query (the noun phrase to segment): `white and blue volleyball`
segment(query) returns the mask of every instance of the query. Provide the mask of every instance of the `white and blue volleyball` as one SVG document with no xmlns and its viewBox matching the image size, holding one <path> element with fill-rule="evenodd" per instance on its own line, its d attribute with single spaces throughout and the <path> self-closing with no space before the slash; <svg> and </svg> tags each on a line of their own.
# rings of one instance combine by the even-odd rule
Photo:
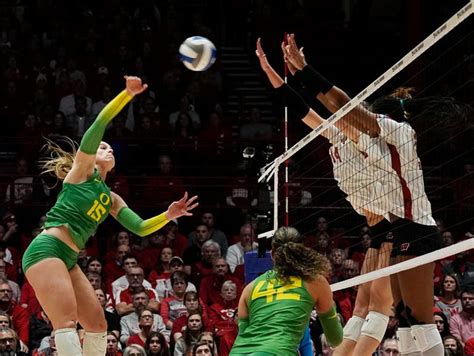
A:
<svg viewBox="0 0 474 356">
<path fill-rule="evenodd" d="M 181 45 L 179 49 L 180 59 L 185 66 L 189 69 L 193 71 L 202 71 L 206 70 L 212 66 L 216 59 L 216 47 L 211 41 L 204 37 L 198 36 L 194 36 L 186 39 Z"/>
</svg>

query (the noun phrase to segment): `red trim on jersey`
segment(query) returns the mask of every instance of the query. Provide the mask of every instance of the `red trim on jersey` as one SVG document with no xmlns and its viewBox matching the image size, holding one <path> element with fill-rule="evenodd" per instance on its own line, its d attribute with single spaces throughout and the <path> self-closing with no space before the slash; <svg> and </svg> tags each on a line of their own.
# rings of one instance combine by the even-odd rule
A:
<svg viewBox="0 0 474 356">
<path fill-rule="evenodd" d="M 413 221 L 412 206 L 412 198 L 411 193 L 406 181 L 402 175 L 401 170 L 401 163 L 400 156 L 395 145 L 387 144 L 391 154 L 391 159 L 392 167 L 396 172 L 401 184 L 404 203 L 404 208 L 405 218 L 409 220 Z"/>
</svg>

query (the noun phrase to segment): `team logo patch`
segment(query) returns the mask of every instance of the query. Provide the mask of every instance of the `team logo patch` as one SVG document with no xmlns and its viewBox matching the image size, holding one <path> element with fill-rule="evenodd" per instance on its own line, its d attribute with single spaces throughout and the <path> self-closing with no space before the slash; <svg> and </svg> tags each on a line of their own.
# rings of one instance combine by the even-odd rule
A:
<svg viewBox="0 0 474 356">
<path fill-rule="evenodd" d="M 411 243 L 405 243 L 401 244 L 400 248 L 402 252 L 404 252 L 408 251 L 410 244 Z"/>
</svg>

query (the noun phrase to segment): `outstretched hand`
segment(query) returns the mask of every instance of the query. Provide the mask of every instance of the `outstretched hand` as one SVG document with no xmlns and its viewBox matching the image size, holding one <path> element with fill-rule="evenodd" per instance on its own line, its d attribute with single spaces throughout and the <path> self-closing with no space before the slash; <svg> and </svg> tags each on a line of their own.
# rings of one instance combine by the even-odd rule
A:
<svg viewBox="0 0 474 356">
<path fill-rule="evenodd" d="M 192 216 L 193 214 L 189 212 L 199 205 L 197 202 L 193 204 L 193 202 L 197 200 L 198 196 L 194 196 L 188 199 L 188 194 L 186 191 L 184 195 L 180 200 L 172 202 L 169 207 L 166 214 L 168 221 L 183 216 Z"/>
<path fill-rule="evenodd" d="M 142 80 L 138 77 L 134 76 L 124 76 L 124 77 L 126 81 L 126 89 L 128 93 L 132 96 L 138 95 L 142 93 L 148 88 L 148 84 L 142 84 Z"/>
<path fill-rule="evenodd" d="M 296 70 L 301 70 L 307 65 L 303 51 L 303 47 L 298 49 L 295 39 L 295 34 L 287 34 L 287 46 L 282 43 L 282 47 L 284 58 L 288 65 L 289 70 L 293 75 Z"/>
<path fill-rule="evenodd" d="M 264 51 L 261 45 L 261 38 L 258 38 L 256 44 L 256 50 L 255 52 L 260 63 L 262 70 L 266 71 L 272 68 L 268 61 L 268 60 Z"/>
</svg>

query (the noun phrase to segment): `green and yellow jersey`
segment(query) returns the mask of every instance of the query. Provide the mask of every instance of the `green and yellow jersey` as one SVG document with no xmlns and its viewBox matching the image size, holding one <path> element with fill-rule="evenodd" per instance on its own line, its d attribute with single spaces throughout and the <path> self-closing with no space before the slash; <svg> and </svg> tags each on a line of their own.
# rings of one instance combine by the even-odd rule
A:
<svg viewBox="0 0 474 356">
<path fill-rule="evenodd" d="M 230 355 L 247 354 L 258 352 L 265 352 L 281 356 L 295 356 L 307 325 L 315 302 L 306 288 L 302 278 L 294 276 L 290 277 L 288 283 L 284 283 L 277 278 L 273 269 L 255 279 L 248 304 L 249 316 L 248 325 L 243 332 L 240 332 L 235 342 Z"/>
<path fill-rule="evenodd" d="M 88 239 L 96 230 L 99 224 L 103 222 L 108 215 L 112 204 L 110 189 L 102 179 L 97 170 L 96 169 L 87 181 L 77 184 L 63 183 L 63 187 L 55 204 L 47 214 L 47 218 L 44 224 L 44 228 L 63 226 L 67 227 L 72 237 L 75 244 L 81 249 L 84 247 Z"/>
</svg>

